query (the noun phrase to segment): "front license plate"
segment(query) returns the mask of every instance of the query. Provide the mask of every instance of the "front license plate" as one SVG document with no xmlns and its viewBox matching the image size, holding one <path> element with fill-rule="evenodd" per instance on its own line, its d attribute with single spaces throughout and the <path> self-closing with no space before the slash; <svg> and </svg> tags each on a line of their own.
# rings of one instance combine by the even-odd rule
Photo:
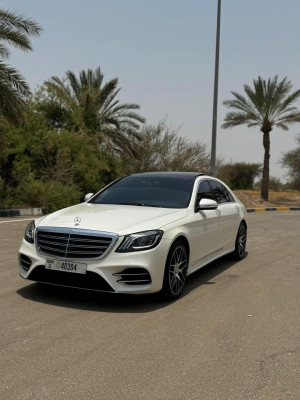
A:
<svg viewBox="0 0 300 400">
<path fill-rule="evenodd" d="M 46 269 L 60 271 L 74 273 L 82 274 L 86 274 L 87 264 L 82 263 L 65 261 L 59 260 L 50 259 L 46 259 L 46 263 L 45 267 Z"/>
</svg>

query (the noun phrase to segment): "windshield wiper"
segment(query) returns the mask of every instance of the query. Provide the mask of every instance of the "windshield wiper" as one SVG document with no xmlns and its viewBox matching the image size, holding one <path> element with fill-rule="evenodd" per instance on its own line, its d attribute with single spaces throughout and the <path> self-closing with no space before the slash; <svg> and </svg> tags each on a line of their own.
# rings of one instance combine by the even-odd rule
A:
<svg viewBox="0 0 300 400">
<path fill-rule="evenodd" d="M 152 207 L 156 207 L 161 208 L 162 206 L 157 205 L 153 205 L 145 203 L 140 202 L 132 203 L 130 203 L 122 202 L 117 204 L 122 205 L 126 205 L 141 206 Z"/>
</svg>

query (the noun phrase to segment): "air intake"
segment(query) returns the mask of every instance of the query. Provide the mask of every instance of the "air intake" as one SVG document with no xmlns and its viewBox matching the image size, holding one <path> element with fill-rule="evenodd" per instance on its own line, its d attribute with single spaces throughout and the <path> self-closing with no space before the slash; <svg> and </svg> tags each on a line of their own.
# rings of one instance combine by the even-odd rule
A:
<svg viewBox="0 0 300 400">
<path fill-rule="evenodd" d="M 117 277 L 121 277 L 116 281 L 119 283 L 124 283 L 128 285 L 146 285 L 151 283 L 151 277 L 148 271 L 142 268 L 129 268 L 122 270 L 124 271 L 117 273 L 112 274 Z"/>
<path fill-rule="evenodd" d="M 21 254 L 20 257 L 20 262 L 22 266 L 22 268 L 26 271 L 28 271 L 32 263 L 30 258 L 27 256 L 23 254 Z"/>
</svg>

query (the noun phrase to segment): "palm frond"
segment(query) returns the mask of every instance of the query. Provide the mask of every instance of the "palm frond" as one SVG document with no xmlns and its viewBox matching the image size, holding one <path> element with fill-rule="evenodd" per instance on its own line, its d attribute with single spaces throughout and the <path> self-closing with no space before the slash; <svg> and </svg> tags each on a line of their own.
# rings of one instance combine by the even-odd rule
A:
<svg viewBox="0 0 300 400">
<path fill-rule="evenodd" d="M 292 93 L 284 99 L 281 99 L 281 102 L 280 102 L 276 111 L 276 115 L 279 116 L 283 113 L 287 111 L 287 109 L 289 109 L 292 104 L 300 98 L 300 89 L 298 90 L 297 90 Z M 296 107 L 292 107 L 295 109 L 296 109 Z"/>
<path fill-rule="evenodd" d="M 276 126 L 282 129 L 283 130 L 287 131 L 288 129 L 288 125 L 282 122 L 278 122 L 277 121 Z"/>
<path fill-rule="evenodd" d="M 252 123 L 257 123 L 256 116 L 255 114 L 247 114 L 243 112 L 229 112 L 231 113 L 227 113 L 227 114 L 222 125 L 222 128 L 227 129 L 225 128 L 229 128 L 240 125 Z"/>
<path fill-rule="evenodd" d="M 27 96 L 31 93 L 28 85 L 24 79 L 18 72 L 17 70 L 12 67 L 5 64 L 0 61 L 0 80 L 4 81 L 5 80 L 13 86 L 19 94 L 23 96 Z"/>
<path fill-rule="evenodd" d="M 105 88 L 104 94 L 102 90 L 98 93 L 97 100 L 96 100 L 100 110 L 105 113 L 107 111 L 112 109 L 115 105 L 119 104 L 119 100 L 116 100 L 116 98 L 121 89 L 115 88 L 114 90 L 112 87 L 111 92 L 110 92 L 109 88 Z M 105 92 L 106 90 L 107 94 L 105 96 Z"/>
<path fill-rule="evenodd" d="M 0 57 L 2 60 L 7 59 L 9 58 L 10 54 L 10 52 L 8 48 L 1 43 L 0 44 Z"/>
<path fill-rule="evenodd" d="M 40 25 L 33 20 L 29 18 L 27 18 L 21 14 L 17 14 L 13 12 L 6 10 L 2 10 L 1 8 L 0 13 L 0 25 L 2 26 L 6 26 L 11 29 L 16 29 L 19 31 L 31 36 L 39 36 L 43 29 L 42 29 Z"/>
<path fill-rule="evenodd" d="M 79 78 L 80 82 L 82 88 L 85 89 L 88 87 L 88 83 L 87 72 L 85 70 L 81 70 L 79 74 Z"/>
<path fill-rule="evenodd" d="M 81 92 L 81 86 L 79 81 L 76 76 L 72 71 L 68 70 L 66 73 L 66 77 L 70 85 L 70 86 L 74 93 L 77 100 L 79 100 Z"/>
<path fill-rule="evenodd" d="M 260 122 L 258 121 L 256 122 L 255 121 L 247 123 L 247 126 L 248 128 L 253 127 L 260 126 Z"/>
<path fill-rule="evenodd" d="M 24 101 L 20 96 L 17 90 L 6 80 L 3 81 L 0 75 L 0 116 L 2 115 L 10 121 L 16 123 L 20 122 L 24 105 Z"/>
<path fill-rule="evenodd" d="M 276 114 L 277 114 L 280 107 L 280 105 L 284 99 L 288 94 L 290 91 L 292 87 L 291 82 L 287 81 L 287 78 L 285 78 L 280 82 L 278 83 L 275 89 L 274 93 L 272 93 L 268 96 L 269 108 L 269 117 L 275 117 L 276 119 Z"/>
<path fill-rule="evenodd" d="M 24 51 L 28 51 L 32 50 L 31 42 L 26 34 L 16 29 L 12 29 L 6 26 L 0 25 L 0 38 L 1 40 L 6 42 L 11 45 Z"/>
<path fill-rule="evenodd" d="M 100 91 L 99 91 L 97 99 L 99 106 L 99 108 L 103 108 L 105 109 L 112 100 L 116 97 L 120 90 L 120 87 L 118 90 L 117 86 L 118 84 L 118 80 L 119 79 L 115 78 L 106 83 Z"/>
<path fill-rule="evenodd" d="M 102 75 L 101 70 L 99 66 L 94 72 L 94 86 L 96 89 L 100 89 L 102 84 L 103 78 L 103 73 Z"/>
<path fill-rule="evenodd" d="M 44 85 L 47 89 L 49 94 L 53 95 L 59 101 L 64 103 L 67 108 L 71 109 L 73 108 L 75 103 L 71 90 L 69 86 L 65 85 L 65 82 L 58 77 L 53 75 L 50 79 L 44 82 Z"/>
<path fill-rule="evenodd" d="M 226 107 L 236 109 L 249 113 L 249 112 L 254 114 L 256 111 L 252 104 L 243 96 L 236 92 L 231 92 L 231 94 L 236 98 L 232 100 L 227 100 L 223 101 L 223 103 Z"/>
<path fill-rule="evenodd" d="M 255 82 L 255 90 L 253 91 L 248 85 L 244 85 L 244 89 L 253 106 L 262 117 L 264 114 L 264 104 L 263 99 L 264 93 L 264 89 L 262 84 L 258 84 L 261 82 Z"/>
<path fill-rule="evenodd" d="M 296 122 L 300 122 L 300 111 L 293 111 L 287 114 L 282 115 L 282 117 L 276 120 L 275 125 L 276 125 L 279 123 L 291 124 Z"/>
</svg>

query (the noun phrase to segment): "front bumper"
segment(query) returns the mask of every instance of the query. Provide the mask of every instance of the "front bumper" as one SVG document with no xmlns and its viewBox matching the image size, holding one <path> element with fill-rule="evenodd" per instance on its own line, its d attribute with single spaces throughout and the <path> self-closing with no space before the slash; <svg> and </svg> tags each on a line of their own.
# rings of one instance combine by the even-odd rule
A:
<svg viewBox="0 0 300 400">
<path fill-rule="evenodd" d="M 125 253 L 116 253 L 115 250 L 119 245 L 123 238 L 119 238 L 110 252 L 105 258 L 98 260 L 68 259 L 59 257 L 59 260 L 72 261 L 76 261 L 87 264 L 87 274 L 75 274 L 68 272 L 45 270 L 46 258 L 57 259 L 57 257 L 47 256 L 38 252 L 35 245 L 29 243 L 23 239 L 19 252 L 19 270 L 20 276 L 26 279 L 63 286 L 76 287 L 87 289 L 119 293 L 138 294 L 159 292 L 162 288 L 165 265 L 171 242 L 166 239 L 162 239 L 158 246 L 151 250 Z M 142 269 L 149 273 L 151 282 L 145 284 L 120 282 L 120 273 L 125 270 L 132 269 Z M 23 262 L 27 259 L 27 263 Z"/>
</svg>

